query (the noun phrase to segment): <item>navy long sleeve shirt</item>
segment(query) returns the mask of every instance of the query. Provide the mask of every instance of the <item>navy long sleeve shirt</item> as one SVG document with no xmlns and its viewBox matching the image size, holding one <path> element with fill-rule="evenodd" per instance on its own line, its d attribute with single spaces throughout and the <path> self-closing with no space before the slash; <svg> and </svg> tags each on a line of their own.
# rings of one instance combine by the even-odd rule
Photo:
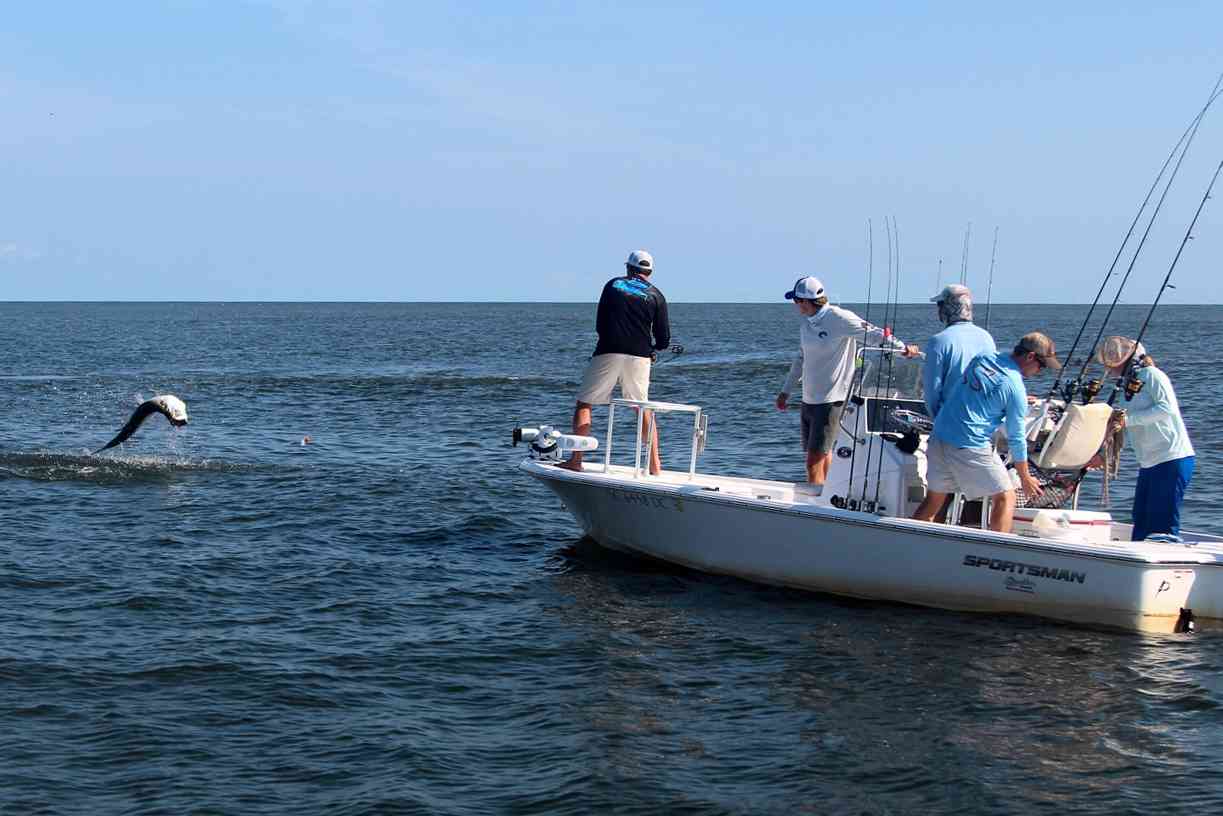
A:
<svg viewBox="0 0 1223 816">
<path fill-rule="evenodd" d="M 597 311 L 596 327 L 599 337 L 595 355 L 618 353 L 640 357 L 650 357 L 654 351 L 666 349 L 670 344 L 670 330 L 667 303 L 661 291 L 641 277 L 630 275 L 611 279 L 603 288 Z"/>
</svg>

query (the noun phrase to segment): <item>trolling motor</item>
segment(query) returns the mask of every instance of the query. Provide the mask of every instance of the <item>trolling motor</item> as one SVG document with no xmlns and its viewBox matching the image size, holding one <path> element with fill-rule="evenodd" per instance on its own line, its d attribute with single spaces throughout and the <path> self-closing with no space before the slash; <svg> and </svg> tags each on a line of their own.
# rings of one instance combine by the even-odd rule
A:
<svg viewBox="0 0 1223 816">
<path fill-rule="evenodd" d="M 549 425 L 544 425 L 537 428 L 529 427 L 514 427 L 512 434 L 512 443 L 515 447 L 521 442 L 527 442 L 532 458 L 541 461 L 561 461 L 561 451 L 592 451 L 598 449 L 598 441 L 595 437 L 570 434 L 564 434 Z"/>
</svg>

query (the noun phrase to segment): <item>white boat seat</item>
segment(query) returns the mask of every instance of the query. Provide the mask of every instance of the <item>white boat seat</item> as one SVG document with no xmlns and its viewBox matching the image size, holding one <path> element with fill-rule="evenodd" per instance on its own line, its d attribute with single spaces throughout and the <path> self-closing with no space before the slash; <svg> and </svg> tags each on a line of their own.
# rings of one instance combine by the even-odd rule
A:
<svg viewBox="0 0 1223 816">
<path fill-rule="evenodd" d="M 1106 438 L 1113 409 L 1107 403 L 1094 403 L 1086 405 L 1071 404 L 1066 407 L 1063 415 L 1041 449 L 1032 459 L 1032 463 L 1043 470 L 1070 470 L 1083 468 L 1100 450 Z"/>
</svg>

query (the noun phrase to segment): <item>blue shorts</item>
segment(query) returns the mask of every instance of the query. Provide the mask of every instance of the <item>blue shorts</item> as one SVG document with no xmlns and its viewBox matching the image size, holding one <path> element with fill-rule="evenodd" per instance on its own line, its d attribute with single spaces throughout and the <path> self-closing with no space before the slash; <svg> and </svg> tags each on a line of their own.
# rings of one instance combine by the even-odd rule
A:
<svg viewBox="0 0 1223 816">
<path fill-rule="evenodd" d="M 1189 456 L 1139 470 L 1133 506 L 1133 541 L 1140 541 L 1155 533 L 1179 534 L 1180 524 L 1180 510 L 1184 495 L 1194 470 L 1195 456 Z"/>
</svg>

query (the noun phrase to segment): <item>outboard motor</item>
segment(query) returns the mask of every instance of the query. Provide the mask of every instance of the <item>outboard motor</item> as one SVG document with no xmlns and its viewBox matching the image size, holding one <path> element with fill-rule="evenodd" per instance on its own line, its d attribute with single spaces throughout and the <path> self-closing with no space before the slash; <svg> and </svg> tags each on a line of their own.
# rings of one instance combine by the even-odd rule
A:
<svg viewBox="0 0 1223 816">
<path fill-rule="evenodd" d="M 533 459 L 544 461 L 561 461 L 561 451 L 595 451 L 598 447 L 598 441 L 596 437 L 571 434 L 564 434 L 549 425 L 537 427 L 517 427 L 513 429 L 512 442 L 516 446 L 521 442 L 527 442 Z"/>
</svg>

